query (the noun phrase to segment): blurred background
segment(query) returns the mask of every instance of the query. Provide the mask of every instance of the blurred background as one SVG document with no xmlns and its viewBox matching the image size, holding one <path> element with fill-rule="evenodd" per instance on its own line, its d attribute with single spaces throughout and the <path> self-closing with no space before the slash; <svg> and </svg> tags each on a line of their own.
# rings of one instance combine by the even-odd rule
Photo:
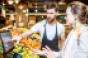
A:
<svg viewBox="0 0 88 58">
<path fill-rule="evenodd" d="M 57 13 L 57 19 L 60 23 L 64 24 L 64 25 L 66 28 L 66 36 L 67 36 L 71 29 L 72 28 L 68 28 L 70 27 L 66 25 L 66 22 L 64 18 L 65 17 L 65 13 L 68 3 L 72 2 L 73 1 L 80 1 L 88 5 L 88 1 L 86 0 L 0 0 L 0 31 L 5 30 L 10 30 L 12 37 L 20 34 L 23 32 L 24 32 L 28 29 L 30 29 L 33 25 L 42 20 L 46 18 L 47 13 L 46 12 L 47 8 L 46 6 L 50 4 L 55 4 L 57 7 L 58 12 Z M 31 57 L 29 58 L 33 58 L 34 55 L 30 56 L 32 55 L 28 55 L 31 54 L 27 52 L 30 50 L 25 50 L 22 49 L 18 46 L 14 46 L 18 48 L 16 49 L 17 53 L 18 53 L 23 52 L 21 53 L 25 52 L 26 51 L 26 54 L 22 54 L 25 55 L 23 58 L 28 58 L 25 56 Z M 1 39 L 0 41 L 0 58 L 2 58 L 3 55 L 2 54 L 3 49 L 1 43 Z M 25 40 L 24 38 L 23 42 L 27 43 L 23 46 L 22 47 L 22 48 L 26 45 L 28 45 L 29 49 L 30 47 L 30 46 L 27 41 L 28 41 L 28 40 Z M 11 52 L 8 58 L 12 58 L 12 57 L 14 53 L 13 51 L 12 54 Z M 40 48 L 41 43 L 39 46 Z M 38 34 L 37 37 L 39 37 Z M 21 29 L 18 28 L 23 28 Z M 30 39 L 29 42 L 30 41 L 31 41 Z M 36 43 L 38 43 L 37 41 Z M 34 42 L 33 44 L 35 44 Z M 24 52 L 21 51 L 23 50 L 23 51 Z"/>
<path fill-rule="evenodd" d="M 39 21 L 44 20 L 42 19 L 46 18 L 46 7 L 48 4 L 52 4 L 52 3 L 56 4 L 56 5 L 58 9 L 57 20 L 64 24 L 65 24 L 65 22 L 64 17 L 66 8 L 68 3 L 73 2 L 71 1 L 76 1 L 76 0 L 0 0 L 0 12 L 1 14 L 4 18 L 3 19 L 5 23 L 1 23 L 0 26 L 1 29 L 3 26 L 13 25 L 15 27 L 24 27 L 29 28 Z M 87 0 L 77 0 L 78 1 L 80 1 L 86 4 L 88 4 Z"/>
</svg>

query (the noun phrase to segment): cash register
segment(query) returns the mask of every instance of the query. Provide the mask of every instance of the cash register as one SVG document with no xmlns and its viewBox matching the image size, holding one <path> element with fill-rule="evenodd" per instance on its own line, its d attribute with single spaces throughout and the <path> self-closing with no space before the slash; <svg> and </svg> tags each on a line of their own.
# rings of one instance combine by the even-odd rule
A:
<svg viewBox="0 0 88 58">
<path fill-rule="evenodd" d="M 14 43 L 13 43 L 11 34 L 9 30 L 3 30 L 5 31 L 0 31 L 0 39 L 2 43 L 3 51 L 3 58 L 6 58 L 6 55 L 13 50 L 14 46 Z"/>
</svg>

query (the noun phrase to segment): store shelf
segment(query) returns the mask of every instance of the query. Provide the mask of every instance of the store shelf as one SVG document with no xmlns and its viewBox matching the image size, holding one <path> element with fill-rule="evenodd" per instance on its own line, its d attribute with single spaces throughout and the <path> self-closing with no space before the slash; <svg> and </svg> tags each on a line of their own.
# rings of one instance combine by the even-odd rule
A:
<svg viewBox="0 0 88 58">
<path fill-rule="evenodd" d="M 27 15 L 47 15 L 47 13 L 30 13 Z M 65 13 L 57 13 L 57 15 L 65 15 Z M 8 13 L 5 15 L 11 15 L 13 13 Z M 14 13 L 14 15 L 15 15 L 15 14 Z"/>
<path fill-rule="evenodd" d="M 31 13 L 28 15 L 47 15 L 47 13 Z M 57 15 L 65 15 L 65 13 L 57 13 Z"/>
</svg>

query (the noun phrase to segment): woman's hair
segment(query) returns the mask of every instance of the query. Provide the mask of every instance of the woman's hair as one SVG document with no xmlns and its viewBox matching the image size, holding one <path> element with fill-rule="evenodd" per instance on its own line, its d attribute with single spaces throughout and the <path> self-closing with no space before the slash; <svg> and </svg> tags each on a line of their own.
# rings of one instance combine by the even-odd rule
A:
<svg viewBox="0 0 88 58">
<path fill-rule="evenodd" d="M 87 12 L 87 7 L 84 3 L 77 1 L 75 1 L 71 3 L 67 6 L 70 6 L 71 8 L 71 10 L 72 14 L 77 15 L 77 16 L 79 20 L 82 24 L 88 24 L 88 20 L 87 17 L 88 19 Z"/>
</svg>

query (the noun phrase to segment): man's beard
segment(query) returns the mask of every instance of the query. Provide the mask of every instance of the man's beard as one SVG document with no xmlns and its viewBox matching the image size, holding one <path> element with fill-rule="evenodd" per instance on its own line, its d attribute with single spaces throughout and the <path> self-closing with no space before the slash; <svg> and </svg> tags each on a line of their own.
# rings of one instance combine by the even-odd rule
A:
<svg viewBox="0 0 88 58">
<path fill-rule="evenodd" d="M 56 19 L 54 18 L 47 18 L 47 20 L 50 24 L 51 23 Z"/>
<path fill-rule="evenodd" d="M 54 22 L 54 19 L 51 19 L 47 21 L 50 23 Z"/>
</svg>

